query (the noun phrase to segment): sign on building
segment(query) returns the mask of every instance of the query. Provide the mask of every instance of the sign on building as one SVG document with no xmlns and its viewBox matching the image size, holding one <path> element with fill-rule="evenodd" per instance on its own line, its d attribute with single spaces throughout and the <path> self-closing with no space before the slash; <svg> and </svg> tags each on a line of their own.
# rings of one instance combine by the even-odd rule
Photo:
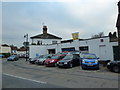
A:
<svg viewBox="0 0 120 90">
<path fill-rule="evenodd" d="M 79 38 L 79 32 L 75 33 L 72 33 L 73 40 L 78 40 Z"/>
</svg>

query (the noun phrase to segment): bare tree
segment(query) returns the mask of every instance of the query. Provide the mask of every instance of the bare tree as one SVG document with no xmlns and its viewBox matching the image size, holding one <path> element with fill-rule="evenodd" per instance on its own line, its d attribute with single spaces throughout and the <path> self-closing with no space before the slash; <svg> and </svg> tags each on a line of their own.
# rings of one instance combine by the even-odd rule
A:
<svg viewBox="0 0 120 90">
<path fill-rule="evenodd" d="M 93 35 L 92 34 L 92 38 L 104 37 L 102 36 L 104 36 L 104 32 L 100 32 L 100 33 Z"/>
</svg>

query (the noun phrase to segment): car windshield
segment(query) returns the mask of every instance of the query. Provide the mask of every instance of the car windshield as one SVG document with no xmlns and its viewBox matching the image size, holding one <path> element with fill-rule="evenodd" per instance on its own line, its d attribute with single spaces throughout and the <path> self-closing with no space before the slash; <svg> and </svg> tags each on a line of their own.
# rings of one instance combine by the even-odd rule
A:
<svg viewBox="0 0 120 90">
<path fill-rule="evenodd" d="M 11 55 L 13 56 L 9 56 L 11 57 L 15 57 L 15 55 Z"/>
<path fill-rule="evenodd" d="M 60 56 L 52 56 L 51 59 L 56 59 Z"/>
<path fill-rule="evenodd" d="M 73 58 L 73 55 L 66 55 L 64 58 L 64 60 L 68 60 Z"/>
<path fill-rule="evenodd" d="M 96 57 L 96 55 L 89 54 L 85 54 L 84 56 L 83 54 L 83 58 L 88 59 L 95 59 Z"/>
<path fill-rule="evenodd" d="M 41 58 L 37 58 L 40 60 L 47 59 L 47 57 L 39 57 Z"/>
</svg>

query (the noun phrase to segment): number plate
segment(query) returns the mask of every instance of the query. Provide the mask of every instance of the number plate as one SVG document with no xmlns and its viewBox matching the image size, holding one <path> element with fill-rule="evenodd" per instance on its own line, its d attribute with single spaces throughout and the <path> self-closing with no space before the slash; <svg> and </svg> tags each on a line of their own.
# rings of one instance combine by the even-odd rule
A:
<svg viewBox="0 0 120 90">
<path fill-rule="evenodd" d="M 59 64 L 61 66 L 64 64 Z"/>
</svg>

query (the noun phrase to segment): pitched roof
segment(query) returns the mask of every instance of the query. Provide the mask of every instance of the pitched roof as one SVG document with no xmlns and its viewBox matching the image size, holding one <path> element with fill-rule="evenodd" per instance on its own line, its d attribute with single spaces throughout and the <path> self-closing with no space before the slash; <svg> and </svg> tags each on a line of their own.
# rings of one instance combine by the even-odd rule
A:
<svg viewBox="0 0 120 90">
<path fill-rule="evenodd" d="M 29 38 L 33 39 L 35 38 L 38 39 L 36 38 L 41 39 L 63 39 L 60 37 L 58 37 L 54 35 L 46 33 L 48 34 L 45 36 L 42 34 L 37 35 Z"/>
<path fill-rule="evenodd" d="M 12 50 L 16 50 L 19 49 L 15 46 L 10 46 Z"/>
<path fill-rule="evenodd" d="M 4 44 L 0 46 L 9 47 L 9 45 L 5 44 Z"/>
<path fill-rule="evenodd" d="M 16 51 L 26 51 L 26 48 L 21 48 Z"/>
</svg>

